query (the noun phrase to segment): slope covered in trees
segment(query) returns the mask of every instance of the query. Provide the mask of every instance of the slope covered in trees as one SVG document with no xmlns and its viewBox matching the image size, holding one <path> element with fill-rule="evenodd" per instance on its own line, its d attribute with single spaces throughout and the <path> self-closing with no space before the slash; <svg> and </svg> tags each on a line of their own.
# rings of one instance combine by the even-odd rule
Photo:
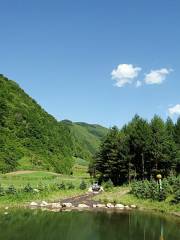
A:
<svg viewBox="0 0 180 240">
<path fill-rule="evenodd" d="M 112 128 L 107 135 L 106 139 L 102 143 L 99 151 L 96 156 L 96 160 L 94 164 L 94 168 L 99 175 L 101 180 L 105 180 L 111 179 L 114 184 L 117 185 L 130 181 L 133 179 L 141 180 L 146 179 L 150 179 L 160 172 L 163 176 L 167 176 L 172 173 L 179 174 L 180 158 L 180 118 L 175 125 L 169 117 L 165 123 L 161 118 L 156 116 L 149 122 L 136 115 L 131 122 L 120 130 L 116 127 Z"/>
<path fill-rule="evenodd" d="M 89 124 L 81 122 L 78 122 L 74 123 L 68 120 L 64 120 L 60 122 L 62 123 L 70 129 L 74 148 L 73 147 L 74 156 L 80 158 L 90 160 L 92 160 L 92 158 L 99 147 L 101 142 L 108 132 L 108 129 L 99 125 L 95 124 Z"/>
<path fill-rule="evenodd" d="M 0 75 L 0 172 L 6 172 L 14 170 L 18 168 L 28 169 L 35 168 L 42 168 L 64 173 L 70 173 L 73 165 L 73 156 L 77 156 L 86 159 L 90 159 L 97 148 L 99 143 L 99 139 L 103 136 L 101 126 L 91 125 L 78 123 L 74 125 L 72 122 L 73 127 L 66 121 L 59 122 L 52 116 L 46 112 L 15 83 L 15 82 L 8 79 L 2 75 Z"/>
</svg>

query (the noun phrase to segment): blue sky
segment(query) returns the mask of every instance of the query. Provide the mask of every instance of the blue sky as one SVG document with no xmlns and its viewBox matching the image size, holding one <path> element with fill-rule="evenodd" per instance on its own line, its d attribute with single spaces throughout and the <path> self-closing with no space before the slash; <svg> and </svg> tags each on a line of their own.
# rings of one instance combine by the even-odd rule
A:
<svg viewBox="0 0 180 240">
<path fill-rule="evenodd" d="M 136 113 L 149 120 L 154 114 L 158 114 L 165 119 L 170 113 L 174 121 L 180 113 L 180 4 L 179 0 L 98 0 L 0 0 L 0 72 L 14 80 L 47 111 L 58 119 L 69 119 L 73 121 L 81 121 L 101 124 L 108 127 L 114 125 L 120 126 L 129 121 Z"/>
</svg>

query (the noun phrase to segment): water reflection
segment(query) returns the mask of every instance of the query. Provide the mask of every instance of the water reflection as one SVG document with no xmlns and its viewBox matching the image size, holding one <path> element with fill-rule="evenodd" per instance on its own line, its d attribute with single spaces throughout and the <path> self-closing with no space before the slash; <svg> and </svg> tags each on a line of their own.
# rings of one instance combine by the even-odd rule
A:
<svg viewBox="0 0 180 240">
<path fill-rule="evenodd" d="M 54 213 L 50 212 L 28 211 L 24 211 L 20 210 L 18 211 L 11 212 L 7 215 L 0 214 L 0 239 L 13 240 L 37 240 L 51 240 L 58 239 L 67 240 L 75 239 L 96 240 L 139 240 L 179 240 L 180 232 L 179 228 L 180 226 L 180 222 L 173 219 L 165 218 L 164 217 L 148 213 L 138 212 L 124 212 L 120 213 L 110 212 L 68 212 Z"/>
</svg>

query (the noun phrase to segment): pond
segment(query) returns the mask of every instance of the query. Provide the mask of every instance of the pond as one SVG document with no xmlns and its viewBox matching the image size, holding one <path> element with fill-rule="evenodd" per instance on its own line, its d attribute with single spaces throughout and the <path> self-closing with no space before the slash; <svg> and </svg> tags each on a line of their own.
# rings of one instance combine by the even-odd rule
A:
<svg viewBox="0 0 180 240">
<path fill-rule="evenodd" d="M 77 212 L 79 211 L 63 212 L 51 212 L 36 210 L 12 210 L 6 215 L 2 212 L 0 215 L 0 240 L 52 240 L 58 239 L 67 240 L 109 240 L 180 240 L 180 220 L 175 218 L 166 217 L 152 213 L 148 213 L 135 211 L 116 213 L 118 212 L 87 211 Z"/>
</svg>

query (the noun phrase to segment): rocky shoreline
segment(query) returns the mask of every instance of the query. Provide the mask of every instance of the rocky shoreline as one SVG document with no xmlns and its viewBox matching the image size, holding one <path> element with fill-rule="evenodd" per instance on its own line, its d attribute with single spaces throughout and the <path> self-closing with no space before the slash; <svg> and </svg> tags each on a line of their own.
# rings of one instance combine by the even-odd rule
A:
<svg viewBox="0 0 180 240">
<path fill-rule="evenodd" d="M 49 203 L 45 201 L 39 202 L 31 202 L 29 206 L 32 209 L 38 208 L 40 209 L 52 211 L 62 211 L 73 210 L 92 209 L 102 209 L 127 210 L 131 210 L 137 208 L 137 206 L 135 205 L 124 205 L 119 203 L 117 204 L 109 202 L 109 203 L 104 204 L 98 201 L 93 200 L 93 196 L 96 194 L 94 193 L 87 193 L 87 194 L 74 197 L 55 202 Z"/>
</svg>

